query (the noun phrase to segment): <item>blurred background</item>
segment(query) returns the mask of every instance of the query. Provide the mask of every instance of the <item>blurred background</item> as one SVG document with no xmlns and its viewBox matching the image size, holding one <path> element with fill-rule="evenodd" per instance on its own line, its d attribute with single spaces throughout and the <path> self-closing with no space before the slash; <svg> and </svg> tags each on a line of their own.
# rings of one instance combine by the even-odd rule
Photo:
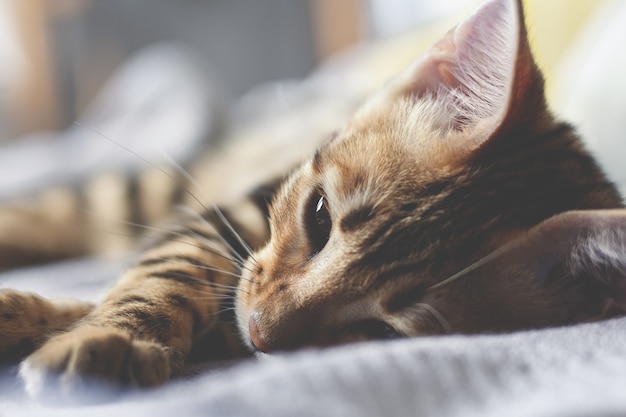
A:
<svg viewBox="0 0 626 417">
<path fill-rule="evenodd" d="M 65 129 L 80 116 L 116 70 L 134 54 L 151 45 L 170 41 L 184 47 L 196 66 L 218 81 L 221 93 L 235 100 L 255 86 L 266 81 L 304 78 L 327 58 L 358 44 L 366 44 L 400 36 L 464 14 L 481 2 L 475 0 L 115 0 L 0 0 L 0 143 L 32 132 Z M 533 44 L 541 66 L 550 73 L 560 64 L 570 45 L 599 9 L 607 3 L 621 3 L 608 0 L 525 0 L 532 39 L 541 38 Z M 440 25 L 436 33 L 440 34 L 448 26 Z"/>
<path fill-rule="evenodd" d="M 199 162 L 204 171 L 191 173 L 196 178 L 214 178 L 216 182 L 206 186 L 211 198 L 236 194 L 232 179 L 238 177 L 241 191 L 257 186 L 262 172 L 267 180 L 283 174 L 295 158 L 311 153 L 319 140 L 338 128 L 367 96 L 423 52 L 433 42 L 476 8 L 482 0 L 0 0 L 0 200 L 35 193 L 51 184 L 73 183 L 109 172 L 145 169 L 145 162 L 170 164 L 171 159 L 187 167 L 209 143 L 220 148 L 209 147 L 209 160 Z M 533 54 L 545 76 L 547 96 L 553 109 L 580 129 L 589 147 L 626 196 L 626 173 L 624 135 L 626 128 L 626 56 L 623 44 L 626 37 L 626 2 L 622 0 L 523 0 Z M 233 152 L 225 152 L 226 145 L 236 143 L 263 140 L 263 146 L 232 146 Z M 112 224 L 100 229 L 115 230 Z"/>
<path fill-rule="evenodd" d="M 73 121 L 91 100 L 114 70 L 131 54 L 151 44 L 167 41 L 184 44 L 221 80 L 227 93 L 238 96 L 263 81 L 304 77 L 324 58 L 355 43 L 370 39 L 391 36 L 450 14 L 469 0 L 202 0 L 1 0 L 0 8 L 0 141 L 35 130 L 63 128 Z"/>
</svg>

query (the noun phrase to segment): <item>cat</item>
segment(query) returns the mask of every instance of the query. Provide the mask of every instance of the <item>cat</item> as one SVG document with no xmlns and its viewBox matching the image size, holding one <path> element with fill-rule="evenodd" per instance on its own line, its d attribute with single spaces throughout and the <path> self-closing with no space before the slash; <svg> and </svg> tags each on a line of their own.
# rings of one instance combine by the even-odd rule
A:
<svg viewBox="0 0 626 417">
<path fill-rule="evenodd" d="M 556 119 L 547 108 L 541 74 L 530 52 L 521 0 L 491 0 L 440 39 L 402 74 L 388 82 L 286 179 L 265 184 L 233 206 L 218 208 L 197 198 L 202 215 L 188 212 L 141 251 L 141 256 L 97 306 L 78 301 L 59 302 L 11 290 L 0 291 L 0 358 L 23 359 L 19 370 L 27 391 L 37 397 L 45 387 L 67 394 L 78 392 L 87 377 L 114 384 L 148 387 L 158 385 L 182 373 L 189 358 L 197 354 L 210 358 L 243 355 L 250 351 L 273 352 L 370 340 L 454 333 L 503 332 L 596 320 L 624 313 L 626 300 L 624 235 L 626 215 L 621 197 L 583 146 L 572 126 Z"/>
</svg>

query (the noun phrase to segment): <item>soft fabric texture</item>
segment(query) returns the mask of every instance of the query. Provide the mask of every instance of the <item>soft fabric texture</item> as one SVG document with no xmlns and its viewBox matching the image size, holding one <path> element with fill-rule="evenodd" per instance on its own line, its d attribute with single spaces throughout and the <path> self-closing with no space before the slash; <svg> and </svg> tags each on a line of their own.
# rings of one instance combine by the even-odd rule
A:
<svg viewBox="0 0 626 417">
<path fill-rule="evenodd" d="M 603 322 L 502 335 L 452 336 L 360 344 L 323 350 L 313 350 L 278 356 L 260 356 L 220 370 L 200 370 L 196 376 L 187 377 L 155 390 L 132 393 L 94 405 L 55 407 L 34 403 L 23 395 L 15 378 L 15 368 L 5 369 L 0 377 L 0 416 L 95 416 L 125 415 L 140 416 L 203 415 L 236 416 L 509 416 L 626 416 L 626 317 Z M 114 282 L 124 263 L 101 259 L 84 259 L 0 274 L 0 287 L 31 291 L 52 297 L 73 297 L 95 300 Z M 45 152 L 37 145 L 26 145 L 2 150 L 0 169 L 0 195 L 8 195 L 19 189 L 35 189 L 51 178 L 67 178 L 79 173 L 94 172 L 109 163 L 110 157 L 95 165 L 70 167 L 53 158 L 49 152 L 63 153 L 63 146 L 72 148 L 79 125 L 57 135 L 57 144 Z M 151 122 L 184 124 L 186 134 L 177 136 L 180 146 L 192 147 L 212 130 L 210 124 L 187 112 L 202 103 L 200 111 L 212 114 L 219 112 L 213 89 L 200 78 L 181 77 L 179 73 L 193 74 L 191 67 L 179 66 L 177 79 L 185 79 L 189 82 L 177 88 L 165 88 L 165 77 L 154 81 L 163 91 L 178 92 L 177 100 L 163 100 L 167 95 L 144 96 L 161 98 L 164 111 L 155 113 L 126 110 L 129 129 Z M 339 84 L 345 96 L 356 99 L 370 88 L 376 76 L 353 78 L 350 74 L 357 66 L 349 60 L 376 59 L 378 50 L 355 54 L 344 62 L 338 61 L 317 73 L 308 83 L 260 91 L 238 103 L 239 118 L 256 102 L 268 103 L 267 95 L 281 95 L 275 111 L 304 99 L 307 94 L 337 94 Z M 624 96 L 609 88 L 602 88 L 615 109 L 625 109 Z M 38 166 L 36 173 L 15 170 L 7 163 L 18 154 L 27 166 Z M 571 92 L 568 103 L 584 103 L 588 90 L 581 88 Z M 119 139 L 132 148 L 134 143 L 124 141 L 125 137 L 140 139 L 160 130 L 156 124 L 154 130 L 139 136 L 130 130 Z M 92 115 L 86 123 L 92 128 L 105 129 L 107 123 Z M 86 147 L 87 157 L 102 157 L 101 148 Z M 596 81 L 616 82 L 602 77 L 600 68 L 593 68 Z M 594 137 L 594 141 L 614 143 L 615 138 Z M 598 132 L 624 132 L 606 127 Z M 192 84 L 199 82 L 205 90 L 193 89 Z M 96 143 L 102 139 L 96 134 L 88 134 Z M 623 19 L 624 13 L 613 13 L 614 19 Z M 119 153 L 117 146 L 108 143 L 109 149 Z M 616 127 L 626 118 L 613 119 Z M 268 105 L 264 116 L 272 116 Z M 187 61 L 179 55 L 180 66 Z"/>
<path fill-rule="evenodd" d="M 0 409 L 4 416 L 23 415 L 104 416 L 113 414 L 140 416 L 203 415 L 236 416 L 491 416 L 617 416 L 626 414 L 626 347 L 625 318 L 601 323 L 499 336 L 458 336 L 405 340 L 396 342 L 363 344 L 321 351 L 309 351 L 283 357 L 270 357 L 242 364 L 228 371 L 209 373 L 150 392 L 130 396 L 109 404 L 75 408 L 53 408 L 10 402 Z"/>
</svg>

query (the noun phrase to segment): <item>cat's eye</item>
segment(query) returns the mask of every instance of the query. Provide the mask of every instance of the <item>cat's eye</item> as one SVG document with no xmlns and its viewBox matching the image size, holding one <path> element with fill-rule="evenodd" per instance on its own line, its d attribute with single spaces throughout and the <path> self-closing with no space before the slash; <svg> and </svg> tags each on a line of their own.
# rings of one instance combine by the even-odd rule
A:
<svg viewBox="0 0 626 417">
<path fill-rule="evenodd" d="M 375 319 L 369 319 L 358 322 L 352 325 L 350 329 L 352 331 L 363 335 L 369 339 L 395 339 L 402 336 L 389 324 L 383 321 Z"/>
<path fill-rule="evenodd" d="M 332 223 L 327 200 L 320 192 L 314 192 L 310 198 L 307 205 L 306 220 L 307 235 L 311 246 L 310 256 L 313 256 L 321 251 L 329 240 L 332 227 Z"/>
</svg>

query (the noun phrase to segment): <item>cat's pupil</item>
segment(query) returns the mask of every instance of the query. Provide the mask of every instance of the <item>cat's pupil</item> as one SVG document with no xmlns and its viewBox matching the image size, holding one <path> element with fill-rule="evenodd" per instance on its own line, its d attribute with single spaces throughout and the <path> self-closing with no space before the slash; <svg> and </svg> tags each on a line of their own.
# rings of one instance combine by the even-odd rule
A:
<svg viewBox="0 0 626 417">
<path fill-rule="evenodd" d="M 315 214 L 317 224 L 322 228 L 323 228 L 330 224 L 330 217 L 324 201 L 323 195 L 318 201 L 316 208 L 316 216 Z"/>
<path fill-rule="evenodd" d="M 323 249 L 329 239 L 332 227 L 332 222 L 328 208 L 327 200 L 319 192 L 314 192 L 310 200 L 309 207 L 306 214 L 307 218 L 307 232 L 311 246 L 310 256 L 312 257 Z"/>
</svg>

